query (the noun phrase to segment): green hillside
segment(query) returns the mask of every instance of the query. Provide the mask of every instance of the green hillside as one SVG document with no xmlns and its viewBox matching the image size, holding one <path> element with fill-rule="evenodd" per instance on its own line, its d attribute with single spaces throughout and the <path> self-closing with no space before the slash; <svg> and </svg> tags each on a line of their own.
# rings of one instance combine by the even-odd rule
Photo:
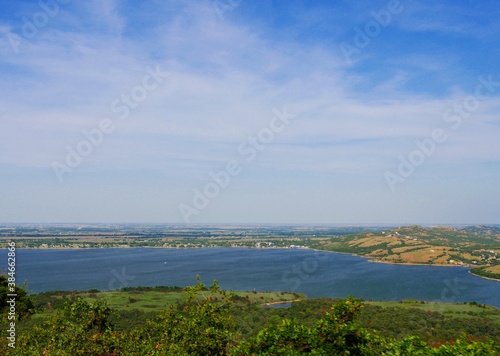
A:
<svg viewBox="0 0 500 356">
<path fill-rule="evenodd" d="M 419 226 L 406 226 L 388 230 L 373 232 L 365 232 L 315 241 L 311 246 L 323 250 L 350 253 L 371 258 L 373 261 L 382 262 L 460 266 L 473 267 L 472 273 L 487 277 L 500 279 L 500 272 L 497 268 L 500 264 L 500 235 L 495 234 L 496 228 L 481 227 L 458 229 L 447 227 L 436 227 L 426 228 Z"/>
<path fill-rule="evenodd" d="M 500 310 L 475 303 L 462 304 L 432 303 L 411 300 L 398 302 L 366 302 L 350 297 L 346 299 L 306 299 L 295 293 L 253 292 L 232 292 L 220 290 L 216 282 L 208 288 L 199 281 L 196 286 L 183 288 L 173 287 L 137 287 L 119 291 L 51 292 L 30 296 L 30 301 L 22 302 L 31 309 L 22 319 L 16 321 L 16 333 L 15 348 L 10 347 L 7 338 L 0 339 L 0 353 L 7 355 L 248 355 L 482 355 L 495 355 L 500 349 Z M 1 304 L 2 328 L 8 329 L 7 313 L 9 305 Z M 272 308 L 269 303 L 295 300 L 289 308 Z"/>
</svg>

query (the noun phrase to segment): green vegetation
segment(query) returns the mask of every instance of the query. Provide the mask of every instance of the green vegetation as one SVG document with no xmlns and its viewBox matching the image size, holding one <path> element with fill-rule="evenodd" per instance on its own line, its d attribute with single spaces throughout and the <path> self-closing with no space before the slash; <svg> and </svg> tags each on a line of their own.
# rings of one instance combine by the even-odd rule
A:
<svg viewBox="0 0 500 356">
<path fill-rule="evenodd" d="M 0 314 L 4 316 L 6 320 L 13 320 L 14 316 L 21 320 L 27 317 L 32 314 L 34 307 L 31 298 L 29 298 L 24 288 L 23 287 L 15 286 L 12 292 L 9 287 L 8 277 L 5 275 L 0 275 Z M 10 300 L 12 299 L 11 295 L 15 295 L 15 305 L 11 305 Z M 15 308 L 15 313 L 10 313 L 11 307 Z"/>
<path fill-rule="evenodd" d="M 39 313 L 39 317 L 49 316 L 54 310 L 68 302 L 73 302 L 78 298 L 87 302 L 91 302 L 96 300 L 105 301 L 111 308 L 124 311 L 134 309 L 144 312 L 158 312 L 180 304 L 184 301 L 184 288 L 176 287 L 127 287 L 120 290 L 112 291 L 63 292 L 61 291 L 40 293 L 32 297 L 34 305 L 43 313 Z M 273 292 L 258 292 L 232 292 L 230 295 L 231 301 L 236 301 L 243 304 L 265 304 L 289 302 L 304 299 L 304 295 L 297 293 Z M 212 301 L 216 302 L 225 300 L 226 296 L 220 293 L 212 293 L 209 297 L 205 296 L 207 291 L 199 290 L 194 299 L 200 302 L 206 298 Z"/>
<path fill-rule="evenodd" d="M 470 271 L 471 273 L 476 275 L 479 276 L 492 279 L 500 280 L 500 264 L 496 264 L 492 266 L 488 266 L 477 268 L 475 268 Z"/>
<path fill-rule="evenodd" d="M 500 350 L 500 310 L 475 303 L 463 304 L 430 303 L 410 300 L 401 302 L 363 302 L 352 297 L 345 299 L 318 299 L 304 300 L 303 296 L 293 293 L 232 292 L 220 290 L 216 281 L 208 289 L 199 279 L 194 287 L 134 287 L 118 291 L 48 292 L 28 297 L 31 303 L 22 320 L 17 320 L 16 350 L 9 348 L 5 338 L 0 339 L 0 354 L 11 355 L 304 355 L 494 355 Z M 268 303 L 298 300 L 288 308 L 264 307 Z M 4 310 L 1 328 L 6 331 L 6 314 Z"/>
<path fill-rule="evenodd" d="M 500 238 L 497 228 L 473 227 L 458 229 L 443 227 L 424 228 L 419 226 L 409 226 L 389 230 L 374 232 L 366 232 L 315 241 L 314 247 L 318 249 L 349 253 L 367 257 L 379 262 L 458 266 L 473 267 L 472 272 L 477 275 L 500 280 L 500 259 L 496 259 L 500 252 L 499 246 Z"/>
</svg>

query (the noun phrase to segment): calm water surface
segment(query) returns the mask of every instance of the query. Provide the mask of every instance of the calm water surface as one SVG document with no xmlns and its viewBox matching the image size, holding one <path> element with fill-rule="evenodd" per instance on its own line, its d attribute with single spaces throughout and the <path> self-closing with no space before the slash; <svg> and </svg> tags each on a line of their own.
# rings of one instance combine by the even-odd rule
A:
<svg viewBox="0 0 500 356">
<path fill-rule="evenodd" d="M 235 290 L 282 291 L 295 291 L 304 293 L 309 297 L 345 297 L 351 294 L 360 298 L 378 300 L 398 300 L 409 298 L 431 301 L 465 302 L 474 301 L 500 307 L 500 282 L 486 280 L 469 274 L 466 268 L 456 267 L 410 266 L 373 263 L 364 258 L 342 254 L 293 249 L 255 249 L 233 248 L 181 249 L 162 249 L 133 248 L 127 249 L 31 250 L 17 250 L 17 281 L 28 280 L 28 290 L 34 293 L 51 290 L 117 289 L 125 286 L 192 285 L 196 283 L 196 275 L 200 274 L 205 284 L 210 284 L 214 279 L 218 280 L 222 288 Z M 3 250 L 0 268 L 6 269 L 7 251 Z"/>
</svg>

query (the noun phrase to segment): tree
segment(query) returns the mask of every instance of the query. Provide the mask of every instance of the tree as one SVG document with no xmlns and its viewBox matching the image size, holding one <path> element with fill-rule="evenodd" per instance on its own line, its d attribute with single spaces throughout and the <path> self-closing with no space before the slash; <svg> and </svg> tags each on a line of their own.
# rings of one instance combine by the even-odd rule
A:
<svg viewBox="0 0 500 356">
<path fill-rule="evenodd" d="M 458 355 L 495 356 L 493 341 L 483 343 L 467 340 L 465 336 L 459 339 L 454 343 L 443 345 L 437 348 L 431 347 L 418 337 L 410 336 L 401 341 L 383 338 L 369 333 L 355 323 L 355 318 L 362 306 L 359 300 L 350 297 L 332 305 L 330 312 L 313 327 L 304 326 L 293 319 L 285 319 L 278 325 L 274 325 L 264 328 L 255 336 L 243 342 L 230 352 L 233 356 L 252 355 L 347 355 L 370 356 L 380 355 L 393 356 L 418 356 L 435 355 L 444 356 Z"/>
<path fill-rule="evenodd" d="M 226 355 L 228 346 L 233 337 L 231 329 L 233 322 L 228 313 L 227 305 L 232 297 L 228 293 L 220 290 L 216 280 L 208 290 L 208 296 L 203 293 L 207 290 L 201 279 L 197 275 L 197 285 L 186 289 L 187 298 L 186 303 L 179 311 L 172 307 L 163 314 L 161 326 L 163 331 L 160 343 L 171 352 L 184 352 L 190 355 L 198 355 L 202 356 L 211 355 Z M 222 297 L 223 302 L 214 302 L 216 297 Z M 199 293 L 202 297 L 202 301 L 198 300 Z"/>
<path fill-rule="evenodd" d="M 493 341 L 479 342 L 468 339 L 465 335 L 454 342 L 436 347 L 430 346 L 419 337 L 411 336 L 399 341 L 391 338 L 384 338 L 361 327 L 356 320 L 362 305 L 361 301 L 352 297 L 334 302 L 327 314 L 314 324 L 306 325 L 296 319 L 285 319 L 263 328 L 254 336 L 242 341 L 235 331 L 230 306 L 233 302 L 234 295 L 220 289 L 216 280 L 208 290 L 198 276 L 196 286 L 186 288 L 186 299 L 184 304 L 177 307 L 171 307 L 159 317 L 138 325 L 129 331 L 115 331 L 109 320 L 111 310 L 106 303 L 98 299 L 87 302 L 79 298 L 71 302 L 67 302 L 62 310 L 58 309 L 55 314 L 41 324 L 19 333 L 15 349 L 10 349 L 0 338 L 0 354 L 4 355 L 141 355 L 222 355 L 242 356 L 247 355 L 350 355 L 367 356 L 378 355 L 395 356 L 458 355 L 495 356 Z"/>
<path fill-rule="evenodd" d="M 0 312 L 4 317 L 8 317 L 10 310 L 11 306 L 8 301 L 13 298 L 15 299 L 15 312 L 16 320 L 21 320 L 33 314 L 34 306 L 24 287 L 16 286 L 14 287 L 14 291 L 10 290 L 8 279 L 6 275 L 2 274 L 0 277 Z M 15 297 L 9 297 L 8 294 L 15 294 Z"/>
</svg>

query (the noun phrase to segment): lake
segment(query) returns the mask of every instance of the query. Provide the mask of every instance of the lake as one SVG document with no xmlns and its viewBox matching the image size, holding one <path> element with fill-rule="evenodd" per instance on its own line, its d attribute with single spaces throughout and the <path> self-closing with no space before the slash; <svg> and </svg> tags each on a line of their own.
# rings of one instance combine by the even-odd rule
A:
<svg viewBox="0 0 500 356">
<path fill-rule="evenodd" d="M 86 290 L 94 288 L 101 290 L 116 289 L 128 286 L 176 285 L 181 286 L 196 284 L 196 275 L 200 274 L 204 283 L 208 285 L 216 278 L 223 289 L 253 291 L 297 291 L 311 297 L 344 297 L 351 295 L 369 300 L 389 300 L 416 299 L 430 301 L 463 302 L 474 301 L 500 307 L 500 282 L 483 279 L 469 274 L 467 268 L 458 267 L 415 266 L 374 263 L 364 258 L 349 255 L 301 249 L 257 249 L 235 248 L 175 249 L 147 248 L 113 249 L 94 249 L 55 250 L 25 249 L 16 250 L 16 276 L 18 283 L 27 280 L 29 291 L 33 293 L 52 290 Z M 0 268 L 5 271 L 7 264 L 7 251 L 3 250 Z"/>
</svg>

